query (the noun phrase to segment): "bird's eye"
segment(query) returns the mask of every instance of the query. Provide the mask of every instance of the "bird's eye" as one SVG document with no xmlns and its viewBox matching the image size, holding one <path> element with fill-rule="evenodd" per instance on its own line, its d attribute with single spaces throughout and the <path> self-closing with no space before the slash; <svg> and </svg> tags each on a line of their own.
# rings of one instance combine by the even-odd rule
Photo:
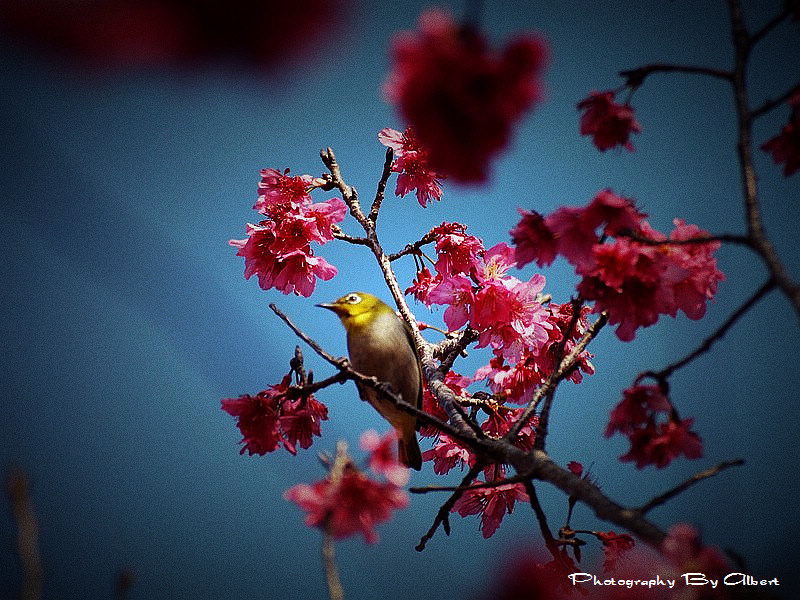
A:
<svg viewBox="0 0 800 600">
<path fill-rule="evenodd" d="M 362 298 L 357 294 L 353 293 L 354 294 L 350 294 L 347 298 L 347 302 L 351 304 L 356 304 L 360 302 L 361 302 Z"/>
</svg>

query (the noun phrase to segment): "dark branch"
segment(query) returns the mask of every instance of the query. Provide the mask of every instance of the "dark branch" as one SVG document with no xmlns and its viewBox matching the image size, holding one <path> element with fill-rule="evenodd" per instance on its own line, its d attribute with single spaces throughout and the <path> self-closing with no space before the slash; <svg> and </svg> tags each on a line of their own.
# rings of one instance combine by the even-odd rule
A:
<svg viewBox="0 0 800 600">
<path fill-rule="evenodd" d="M 381 177 L 378 184 L 376 195 L 369 214 L 367 218 L 373 223 L 376 223 L 381 205 L 385 196 L 385 190 L 387 183 L 392 171 L 391 171 L 393 160 L 393 152 L 391 148 L 387 148 Z"/>
<path fill-rule="evenodd" d="M 424 550 L 427 543 L 433 536 L 440 525 L 442 525 L 447 536 L 450 532 L 449 523 L 449 513 L 470 483 L 476 478 L 485 465 L 480 459 L 470 469 L 466 476 L 462 480 L 461 484 L 448 499 L 439 509 L 433 523 L 429 529 L 422 537 L 415 549 L 420 552 Z"/>
<path fill-rule="evenodd" d="M 643 515 L 656 507 L 664 504 L 670 499 L 684 491 L 693 485 L 716 475 L 727 468 L 744 465 L 744 459 L 737 459 L 729 461 L 725 461 L 712 468 L 696 473 L 685 481 L 666 492 L 660 495 L 638 508 L 633 510 L 638 513 Z"/>
<path fill-rule="evenodd" d="M 695 74 L 709 76 L 722 79 L 728 81 L 732 80 L 733 75 L 730 71 L 704 66 L 682 65 L 659 63 L 651 64 L 632 69 L 619 72 L 619 75 L 627 80 L 627 85 L 633 88 L 639 87 L 649 75 L 656 73 L 674 73 Z"/>
<path fill-rule="evenodd" d="M 662 380 L 667 378 L 675 371 L 691 362 L 701 355 L 707 352 L 716 341 L 720 340 L 735 323 L 754 305 L 770 291 L 776 286 L 772 280 L 768 280 L 723 323 L 720 327 L 701 343 L 699 347 L 682 359 L 670 365 L 656 373 L 648 373 L 657 379 Z"/>
</svg>

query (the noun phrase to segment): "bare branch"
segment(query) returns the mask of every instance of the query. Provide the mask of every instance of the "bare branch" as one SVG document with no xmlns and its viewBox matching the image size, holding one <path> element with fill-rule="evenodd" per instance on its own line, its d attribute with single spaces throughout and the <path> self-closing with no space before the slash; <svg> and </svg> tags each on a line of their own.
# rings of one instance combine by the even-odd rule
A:
<svg viewBox="0 0 800 600">
<path fill-rule="evenodd" d="M 726 469 L 735 466 L 741 466 L 745 463 L 744 459 L 736 459 L 729 461 L 725 461 L 712 468 L 696 473 L 685 481 L 666 492 L 660 495 L 638 508 L 634 509 L 637 513 L 645 514 L 654 508 L 663 504 L 673 497 L 679 494 L 693 485 L 703 480 L 714 476 Z"/>
<path fill-rule="evenodd" d="M 422 537 L 415 549 L 420 552 L 424 550 L 427 543 L 433 536 L 440 525 L 442 525 L 446 534 L 449 535 L 449 513 L 459 498 L 463 495 L 463 491 L 468 488 L 469 484 L 474 480 L 486 464 L 479 459 L 463 479 L 460 485 L 448 499 L 439 509 L 432 525 L 426 533 Z"/>
<path fill-rule="evenodd" d="M 636 68 L 619 72 L 619 75 L 627 80 L 627 85 L 633 88 L 639 87 L 649 75 L 656 73 L 679 73 L 703 75 L 730 81 L 733 75 L 731 72 L 711 67 L 690 65 L 681 65 L 661 63 L 653 63 Z"/>
<path fill-rule="evenodd" d="M 668 366 L 656 373 L 646 373 L 660 380 L 668 378 L 673 372 L 691 362 L 701 355 L 707 352 L 715 342 L 721 339 L 734 324 L 762 298 L 776 286 L 771 279 L 766 282 L 746 301 L 714 332 L 700 344 L 701 345 L 684 358 Z"/>
<path fill-rule="evenodd" d="M 385 160 L 381 177 L 378 184 L 376 195 L 367 219 L 373 223 L 376 222 L 382 202 L 384 198 L 386 185 L 391 174 L 391 170 L 393 161 L 393 152 L 391 148 L 387 148 L 385 156 Z"/>
<path fill-rule="evenodd" d="M 773 100 L 766 100 L 759 108 L 752 110 L 752 118 L 755 119 L 772 110 L 777 107 L 782 105 L 788 101 L 794 94 L 800 93 L 800 83 L 796 84 L 782 95 Z"/>
</svg>

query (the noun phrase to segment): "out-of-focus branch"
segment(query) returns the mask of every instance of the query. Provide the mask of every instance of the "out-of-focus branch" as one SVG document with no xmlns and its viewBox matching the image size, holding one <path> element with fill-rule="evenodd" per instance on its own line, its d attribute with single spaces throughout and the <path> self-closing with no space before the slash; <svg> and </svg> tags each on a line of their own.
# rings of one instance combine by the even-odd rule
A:
<svg viewBox="0 0 800 600">
<path fill-rule="evenodd" d="M 13 469 L 9 474 L 7 480 L 7 490 L 11 505 L 13 515 L 17 525 L 17 551 L 22 568 L 23 580 L 21 595 L 22 600 L 39 600 L 42 596 L 42 589 L 43 571 L 41 563 L 38 541 L 38 525 L 30 495 L 29 482 L 24 472 L 18 469 Z"/>
<path fill-rule="evenodd" d="M 772 110 L 777 107 L 782 105 L 788 101 L 794 94 L 800 93 L 800 83 L 793 86 L 787 91 L 777 98 L 765 101 L 760 107 L 752 110 L 752 118 L 755 119 Z"/>
<path fill-rule="evenodd" d="M 790 276 L 765 232 L 761 215 L 761 208 L 758 196 L 757 181 L 752 154 L 752 125 L 754 114 L 749 107 L 747 92 L 747 64 L 754 39 L 748 34 L 744 21 L 743 11 L 739 0 L 728 0 L 731 24 L 731 34 L 735 50 L 735 65 L 731 81 L 733 86 L 738 125 L 737 148 L 744 199 L 748 235 L 754 248 L 762 258 L 774 281 L 792 303 L 797 314 L 800 318 L 800 286 Z"/>
<path fill-rule="evenodd" d="M 135 576 L 133 571 L 124 567 L 118 571 L 115 582 L 115 590 L 114 594 L 115 600 L 125 600 L 127 599 L 135 581 Z"/>
<path fill-rule="evenodd" d="M 321 552 L 323 561 L 326 583 L 328 588 L 330 600 L 344 600 L 344 593 L 335 559 L 335 542 L 330 523 L 330 516 L 327 515 L 323 529 L 323 538 Z M 336 448 L 336 454 L 329 469 L 329 477 L 334 483 L 341 480 L 345 470 L 351 461 L 347 451 L 347 444 L 343 441 L 339 441 Z"/>
</svg>

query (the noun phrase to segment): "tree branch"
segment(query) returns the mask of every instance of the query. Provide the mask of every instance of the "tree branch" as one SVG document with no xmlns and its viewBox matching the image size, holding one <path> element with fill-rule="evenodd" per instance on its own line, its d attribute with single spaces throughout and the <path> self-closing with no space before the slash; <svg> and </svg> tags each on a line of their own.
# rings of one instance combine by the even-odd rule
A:
<svg viewBox="0 0 800 600">
<path fill-rule="evenodd" d="M 711 67 L 690 65 L 681 65 L 661 63 L 653 63 L 636 68 L 619 72 L 619 75 L 627 80 L 627 85 L 633 88 L 639 87 L 649 75 L 656 73 L 674 73 L 695 74 L 709 76 L 730 81 L 733 75 L 731 72 Z"/>
<path fill-rule="evenodd" d="M 693 475 L 685 481 L 666 492 L 654 498 L 638 508 L 634 509 L 637 513 L 645 514 L 654 508 L 663 504 L 673 497 L 684 491 L 693 485 L 703 480 L 714 476 L 726 469 L 735 466 L 741 466 L 745 463 L 744 459 L 737 459 L 729 461 L 725 461 L 712 468 L 697 473 Z"/>
<path fill-rule="evenodd" d="M 746 301 L 714 332 L 707 338 L 693 351 L 689 355 L 657 372 L 649 372 L 645 375 L 650 375 L 659 380 L 667 379 L 673 372 L 691 362 L 701 355 L 707 352 L 715 342 L 721 339 L 734 324 L 762 298 L 776 286 L 771 279 L 766 282 Z"/>
</svg>

